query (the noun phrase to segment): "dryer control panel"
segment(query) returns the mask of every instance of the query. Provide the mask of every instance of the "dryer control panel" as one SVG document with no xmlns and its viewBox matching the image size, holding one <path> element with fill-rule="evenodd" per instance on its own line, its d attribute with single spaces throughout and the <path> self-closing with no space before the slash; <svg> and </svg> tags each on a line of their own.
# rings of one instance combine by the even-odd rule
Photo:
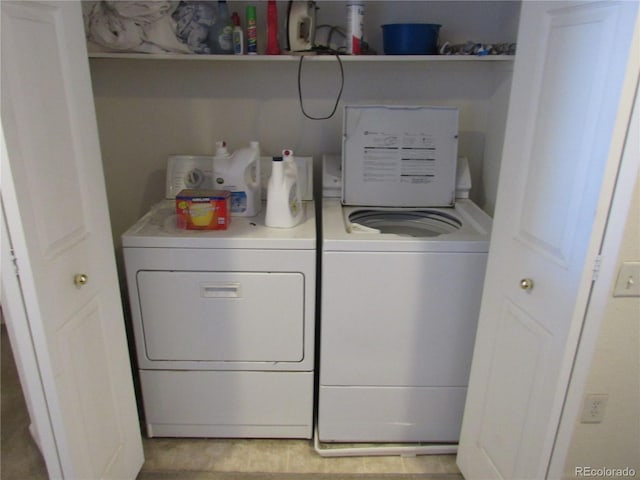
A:
<svg viewBox="0 0 640 480">
<path fill-rule="evenodd" d="M 213 156 L 189 155 L 171 155 L 168 159 L 166 181 L 165 195 L 167 199 L 173 199 L 184 188 L 208 189 L 215 189 L 213 182 Z M 295 157 L 298 169 L 298 176 L 300 183 L 303 200 L 313 200 L 313 157 Z M 260 156 L 260 171 L 262 190 L 262 199 L 266 200 L 267 185 L 271 170 L 272 157 Z"/>
</svg>

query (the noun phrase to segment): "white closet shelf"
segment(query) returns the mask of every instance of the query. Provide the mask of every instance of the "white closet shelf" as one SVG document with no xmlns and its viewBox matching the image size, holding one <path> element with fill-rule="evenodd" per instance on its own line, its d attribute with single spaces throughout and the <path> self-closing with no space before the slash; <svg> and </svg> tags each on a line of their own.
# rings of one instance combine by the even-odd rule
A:
<svg viewBox="0 0 640 480">
<path fill-rule="evenodd" d="M 209 55 L 187 54 L 158 54 L 89 52 L 89 59 L 116 59 L 149 60 L 196 61 L 231 62 L 291 62 L 299 60 L 300 55 Z M 344 62 L 460 62 L 512 62 L 516 56 L 510 55 L 488 55 L 484 56 L 466 55 L 360 55 L 354 56 L 341 54 L 340 59 Z M 335 61 L 335 55 L 305 55 L 305 61 Z"/>
</svg>

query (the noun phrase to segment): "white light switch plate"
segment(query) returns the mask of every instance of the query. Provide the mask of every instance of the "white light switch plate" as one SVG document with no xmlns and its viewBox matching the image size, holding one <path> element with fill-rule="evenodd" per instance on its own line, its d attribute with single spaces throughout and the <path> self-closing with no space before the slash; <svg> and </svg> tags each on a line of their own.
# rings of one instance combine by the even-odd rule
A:
<svg viewBox="0 0 640 480">
<path fill-rule="evenodd" d="M 640 296 L 640 262 L 624 262 L 621 267 L 614 291 L 614 297 L 621 297 Z"/>
</svg>

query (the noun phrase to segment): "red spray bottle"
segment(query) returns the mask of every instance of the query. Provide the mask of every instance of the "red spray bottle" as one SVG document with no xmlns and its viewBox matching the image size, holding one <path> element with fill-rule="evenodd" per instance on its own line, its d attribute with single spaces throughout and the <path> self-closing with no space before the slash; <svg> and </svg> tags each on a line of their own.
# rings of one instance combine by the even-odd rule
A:
<svg viewBox="0 0 640 480">
<path fill-rule="evenodd" d="M 278 22 L 277 9 L 275 0 L 268 0 L 267 11 L 267 44 L 265 53 L 268 55 L 279 55 L 281 52 L 278 41 Z"/>
</svg>

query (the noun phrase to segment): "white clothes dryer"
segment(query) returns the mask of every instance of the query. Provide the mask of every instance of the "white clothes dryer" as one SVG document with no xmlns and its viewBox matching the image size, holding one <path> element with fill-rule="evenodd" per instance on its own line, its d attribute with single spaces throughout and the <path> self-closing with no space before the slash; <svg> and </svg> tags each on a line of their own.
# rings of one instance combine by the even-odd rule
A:
<svg viewBox="0 0 640 480">
<path fill-rule="evenodd" d="M 322 212 L 321 319 L 318 437 L 323 442 L 458 442 L 488 253 L 491 218 L 467 197 L 470 186 L 465 159 L 456 173 L 457 113 L 454 109 L 422 107 L 346 107 L 342 163 L 342 170 L 325 155 L 325 194 L 337 195 L 336 184 L 341 183 L 340 198 L 323 198 Z M 343 172 L 341 181 L 335 180 Z"/>
<path fill-rule="evenodd" d="M 145 419 L 148 436 L 195 437 L 270 437 L 311 438 L 313 428 L 316 267 L 316 221 L 313 201 L 304 201 L 305 218 L 300 225 L 290 229 L 275 229 L 264 226 L 265 207 L 256 217 L 233 217 L 228 230 L 190 231 L 176 228 L 175 200 L 168 199 L 156 205 L 122 236 L 123 248 Z M 167 179 L 167 193 L 182 181 L 189 169 L 179 162 L 168 169 L 168 174 L 182 177 Z M 201 172 L 210 164 L 207 158 L 199 160 L 192 157 L 187 162 L 203 162 Z"/>
</svg>

